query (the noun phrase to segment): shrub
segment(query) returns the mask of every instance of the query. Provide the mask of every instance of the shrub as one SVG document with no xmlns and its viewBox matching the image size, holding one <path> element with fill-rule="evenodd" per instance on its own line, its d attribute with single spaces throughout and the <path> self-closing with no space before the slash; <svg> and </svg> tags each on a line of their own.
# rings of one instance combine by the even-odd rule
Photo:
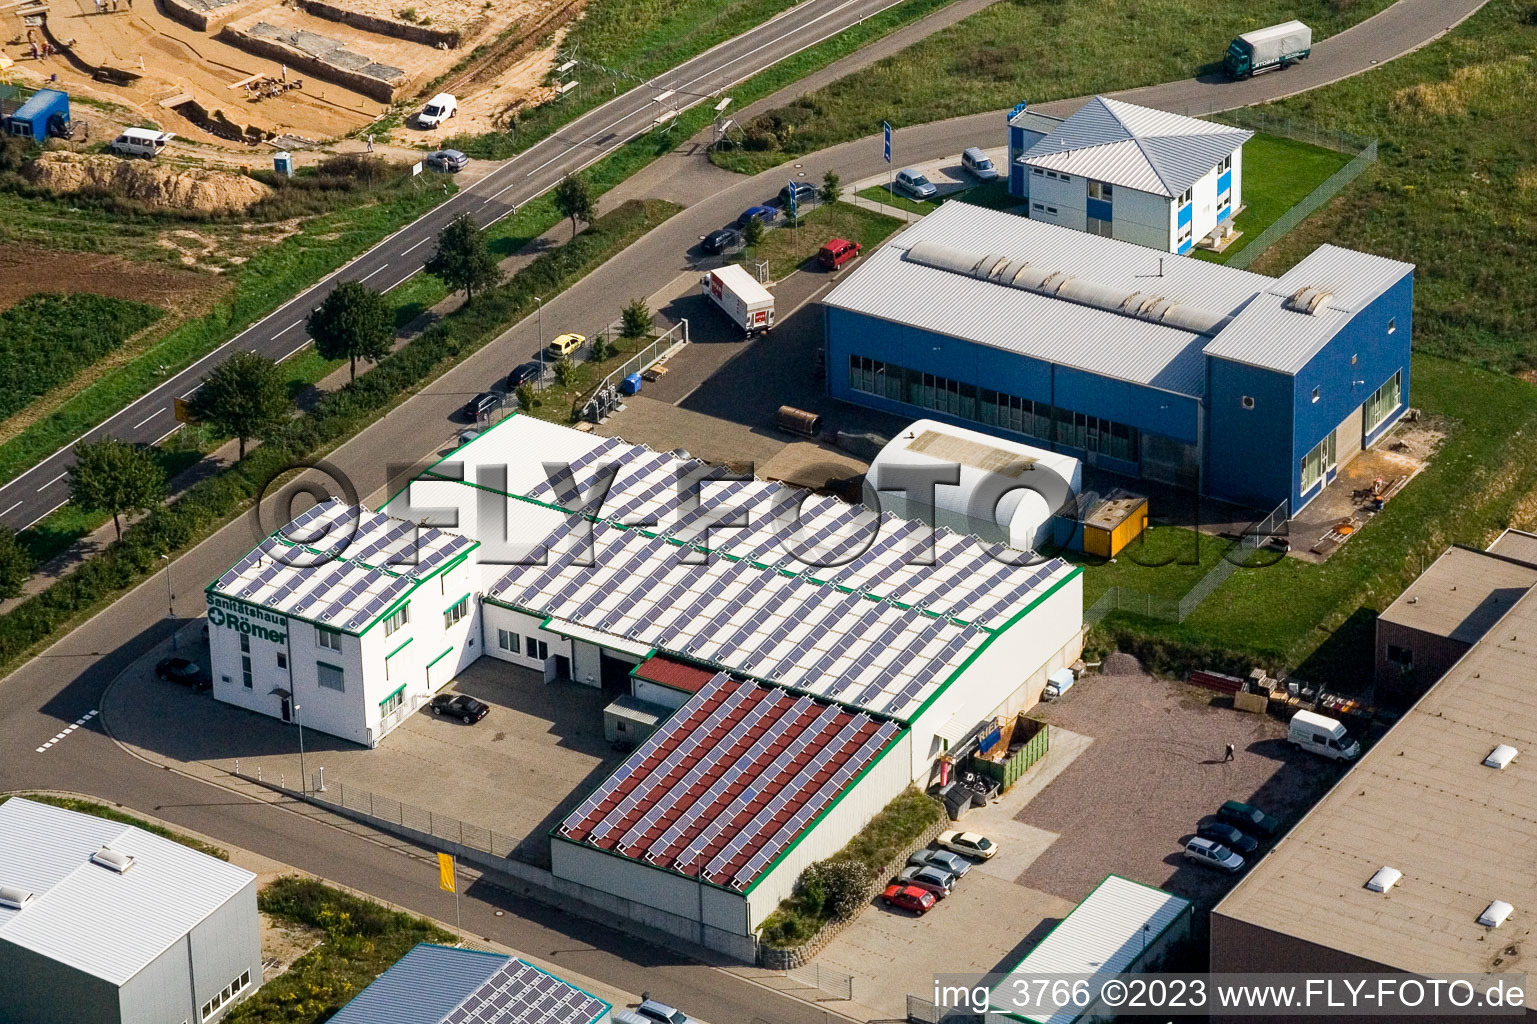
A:
<svg viewBox="0 0 1537 1024">
<path fill-rule="evenodd" d="M 868 865 L 852 860 L 835 860 L 814 864 L 808 873 L 812 873 L 825 895 L 821 908 L 827 917 L 835 921 L 841 921 L 853 916 L 866 903 L 868 890 L 873 874 Z"/>
</svg>

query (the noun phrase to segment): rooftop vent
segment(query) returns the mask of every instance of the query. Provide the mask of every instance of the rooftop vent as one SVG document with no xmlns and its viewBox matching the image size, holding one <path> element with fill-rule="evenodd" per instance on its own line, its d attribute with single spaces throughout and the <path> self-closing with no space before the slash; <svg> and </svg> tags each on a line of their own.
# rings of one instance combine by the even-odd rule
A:
<svg viewBox="0 0 1537 1024">
<path fill-rule="evenodd" d="M 1305 286 L 1294 293 L 1285 301 L 1288 308 L 1311 315 L 1318 315 L 1321 309 L 1332 297 L 1332 293 L 1313 286 Z"/>
<path fill-rule="evenodd" d="M 126 873 L 133 865 L 135 860 L 133 856 L 114 850 L 109 847 L 103 846 L 95 853 L 91 855 L 91 862 L 120 874 Z"/>
<path fill-rule="evenodd" d="M 1503 770 L 1514 760 L 1518 753 L 1517 748 L 1507 744 L 1498 744 L 1483 761 L 1483 765 L 1496 769 Z"/>
<path fill-rule="evenodd" d="M 1366 882 L 1366 888 L 1372 892 L 1385 893 L 1393 887 L 1402 877 L 1402 872 L 1390 866 L 1383 866 Z"/>
<path fill-rule="evenodd" d="M 22 909 L 33 900 L 34 896 L 32 892 L 17 887 L 7 886 L 0 886 L 0 907 L 18 910 Z"/>
<path fill-rule="evenodd" d="M 1500 900 L 1493 900 L 1477 920 L 1479 924 L 1489 928 L 1499 928 L 1513 911 L 1513 907 L 1510 903 Z"/>
</svg>

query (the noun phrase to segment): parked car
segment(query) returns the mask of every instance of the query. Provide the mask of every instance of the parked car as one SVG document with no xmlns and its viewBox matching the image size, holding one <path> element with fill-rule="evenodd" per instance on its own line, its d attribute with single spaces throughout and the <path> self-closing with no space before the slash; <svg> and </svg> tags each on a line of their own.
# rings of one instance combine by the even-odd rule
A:
<svg viewBox="0 0 1537 1024">
<path fill-rule="evenodd" d="M 480 435 L 481 431 L 471 429 L 461 431 L 457 436 L 457 446 L 461 447 L 468 444 L 477 439 Z"/>
<path fill-rule="evenodd" d="M 941 834 L 936 841 L 940 846 L 961 854 L 983 860 L 990 859 L 997 851 L 997 845 L 985 837 L 975 833 L 952 830 Z"/>
<path fill-rule="evenodd" d="M 1185 846 L 1184 853 L 1186 857 L 1206 866 L 1220 869 L 1231 873 L 1240 870 L 1244 865 L 1244 858 L 1221 844 L 1209 839 L 1197 837 L 1190 840 Z"/>
<path fill-rule="evenodd" d="M 722 254 L 741 245 L 741 235 L 733 228 L 722 228 L 707 235 L 701 244 L 701 248 L 705 253 L 714 254 Z"/>
<path fill-rule="evenodd" d="M 190 687 L 199 692 L 211 689 L 211 680 L 204 676 L 201 668 L 197 663 L 182 657 L 167 657 L 156 664 L 155 673 L 159 679 Z"/>
<path fill-rule="evenodd" d="M 934 906 L 936 899 L 932 893 L 914 886 L 893 883 L 886 888 L 881 897 L 884 902 L 891 906 L 907 910 L 921 916 Z"/>
<path fill-rule="evenodd" d="M 501 405 L 503 401 L 502 396 L 490 391 L 479 393 L 467 403 L 464 409 L 465 415 L 473 421 L 480 421 Z"/>
<path fill-rule="evenodd" d="M 981 182 L 985 183 L 997 180 L 1000 176 L 999 172 L 991 161 L 979 147 L 972 147 L 965 150 L 962 155 L 962 166 L 964 170 Z"/>
<path fill-rule="evenodd" d="M 958 879 L 964 876 L 973 867 L 973 862 L 967 858 L 949 850 L 926 848 L 914 852 L 909 858 L 907 864 L 914 866 L 935 866 L 953 875 Z"/>
<path fill-rule="evenodd" d="M 445 716 L 458 718 L 465 724 L 472 724 L 486 717 L 490 709 L 488 705 L 466 694 L 458 693 L 438 694 L 428 703 L 433 716 Z"/>
<path fill-rule="evenodd" d="M 551 341 L 547 348 L 547 354 L 551 357 L 557 359 L 566 357 L 586 343 L 586 336 L 574 333 L 565 333 L 558 336 Z"/>
<path fill-rule="evenodd" d="M 669 1005 L 653 999 L 644 999 L 634 1012 L 644 1019 L 662 1024 L 691 1024 L 691 1019 L 683 1012 Z"/>
<path fill-rule="evenodd" d="M 955 876 L 939 868 L 931 866 L 910 866 L 903 869 L 893 882 L 920 888 L 932 893 L 936 899 L 942 899 L 951 893 L 957 880 Z"/>
<path fill-rule="evenodd" d="M 817 258 L 820 265 L 825 269 L 834 270 L 859 256 L 861 252 L 861 247 L 859 243 L 840 238 L 834 238 L 827 242 L 820 250 Z"/>
<path fill-rule="evenodd" d="M 455 95 L 444 93 L 439 93 L 432 97 L 417 115 L 417 122 L 419 126 L 425 129 L 437 128 L 450 118 L 457 116 L 457 101 Z"/>
<path fill-rule="evenodd" d="M 450 149 L 431 152 L 424 158 L 424 162 L 427 167 L 434 170 L 450 173 L 461 171 L 467 166 L 469 159 L 466 154 L 457 150 Z"/>
<path fill-rule="evenodd" d="M 506 382 L 507 388 L 511 391 L 525 383 L 529 383 L 539 380 L 543 371 L 542 363 L 535 361 L 528 361 L 517 366 L 509 375 Z"/>
<path fill-rule="evenodd" d="M 1278 819 L 1248 804 L 1234 800 L 1224 802 L 1216 814 L 1217 820 L 1236 826 L 1246 832 L 1264 837 L 1274 836 L 1281 826 Z"/>
<path fill-rule="evenodd" d="M 749 221 L 755 218 L 761 221 L 765 226 L 769 226 L 777 219 L 779 212 L 775 207 L 764 205 L 758 205 L 745 209 L 734 224 L 739 229 L 745 228 Z"/>
<path fill-rule="evenodd" d="M 1242 855 L 1249 855 L 1256 851 L 1259 845 L 1257 840 L 1243 832 L 1235 826 L 1221 822 L 1209 822 L 1198 827 L 1196 836 L 1214 841 Z"/>
<path fill-rule="evenodd" d="M 788 210 L 790 206 L 790 197 L 793 191 L 797 208 L 817 200 L 819 193 L 818 186 L 810 182 L 792 182 L 783 187 L 778 194 L 778 199 L 782 208 Z"/>
<path fill-rule="evenodd" d="M 909 168 L 899 171 L 895 177 L 895 185 L 896 189 L 905 193 L 916 199 L 923 200 L 933 198 L 937 193 L 937 188 L 921 173 L 914 169 Z"/>
</svg>

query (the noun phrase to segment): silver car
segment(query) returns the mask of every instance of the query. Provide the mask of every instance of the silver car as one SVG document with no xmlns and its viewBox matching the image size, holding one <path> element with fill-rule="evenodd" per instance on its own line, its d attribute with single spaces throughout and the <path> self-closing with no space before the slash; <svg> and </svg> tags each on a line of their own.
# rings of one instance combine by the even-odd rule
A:
<svg viewBox="0 0 1537 1024">
<path fill-rule="evenodd" d="M 961 161 L 963 169 L 981 182 L 985 183 L 997 180 L 1001 175 L 993 163 L 979 147 L 970 147 L 963 152 Z"/>
<path fill-rule="evenodd" d="M 1212 867 L 1232 873 L 1241 870 L 1246 862 L 1242 857 L 1225 846 L 1210 839 L 1197 837 L 1190 840 L 1186 845 L 1184 851 L 1185 856 L 1208 867 Z"/>
<path fill-rule="evenodd" d="M 920 172 L 914 169 L 908 168 L 898 172 L 895 179 L 896 188 L 906 193 L 915 199 L 924 200 L 932 198 L 937 194 L 937 188 Z"/>
<path fill-rule="evenodd" d="M 956 876 L 935 866 L 908 866 L 899 873 L 898 878 L 903 884 L 914 885 L 934 893 L 937 898 L 943 898 L 951 893 L 957 880 Z"/>
<path fill-rule="evenodd" d="M 953 875 L 958 879 L 964 876 L 974 864 L 967 858 L 948 850 L 926 848 L 914 852 L 909 858 L 907 863 L 911 866 L 934 866 Z"/>
</svg>

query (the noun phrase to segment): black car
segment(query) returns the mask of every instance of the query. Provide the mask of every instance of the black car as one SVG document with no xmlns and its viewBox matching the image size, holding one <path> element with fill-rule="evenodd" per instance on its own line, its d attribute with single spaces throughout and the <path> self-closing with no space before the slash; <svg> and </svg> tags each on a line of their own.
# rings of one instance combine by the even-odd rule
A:
<svg viewBox="0 0 1537 1024">
<path fill-rule="evenodd" d="M 182 657 L 169 657 L 158 662 L 155 668 L 155 674 L 159 679 L 190 687 L 197 691 L 205 691 L 211 689 L 211 681 L 202 674 L 201 668 L 197 663 Z"/>
<path fill-rule="evenodd" d="M 1235 800 L 1230 800 L 1223 803 L 1216 814 L 1218 820 L 1237 827 L 1247 833 L 1265 837 L 1273 836 L 1281 829 L 1279 820 L 1251 805 Z"/>
<path fill-rule="evenodd" d="M 525 383 L 530 383 L 540 379 L 543 369 L 542 365 L 535 360 L 518 365 L 509 375 L 506 382 L 508 390 L 513 390 Z"/>
<path fill-rule="evenodd" d="M 783 187 L 778 194 L 778 199 L 781 206 L 788 211 L 790 207 L 790 197 L 793 190 L 797 210 L 816 200 L 819 194 L 819 187 L 811 182 L 792 182 Z"/>
<path fill-rule="evenodd" d="M 730 228 L 722 228 L 706 236 L 701 245 L 703 251 L 710 254 L 721 254 L 739 245 L 741 237 L 738 232 Z"/>
<path fill-rule="evenodd" d="M 428 704 L 433 715 L 456 717 L 466 724 L 472 724 L 482 719 L 488 714 L 490 709 L 488 705 L 468 695 L 459 693 L 437 695 Z"/>
<path fill-rule="evenodd" d="M 1244 856 L 1252 854 L 1259 846 L 1257 840 L 1231 825 L 1221 822 L 1209 822 L 1198 827 L 1197 836 L 1214 841 Z"/>
<path fill-rule="evenodd" d="M 490 413 L 502 404 L 502 397 L 493 392 L 482 392 L 470 400 L 464 408 L 464 414 L 472 421 L 478 421 L 490 415 Z"/>
</svg>

